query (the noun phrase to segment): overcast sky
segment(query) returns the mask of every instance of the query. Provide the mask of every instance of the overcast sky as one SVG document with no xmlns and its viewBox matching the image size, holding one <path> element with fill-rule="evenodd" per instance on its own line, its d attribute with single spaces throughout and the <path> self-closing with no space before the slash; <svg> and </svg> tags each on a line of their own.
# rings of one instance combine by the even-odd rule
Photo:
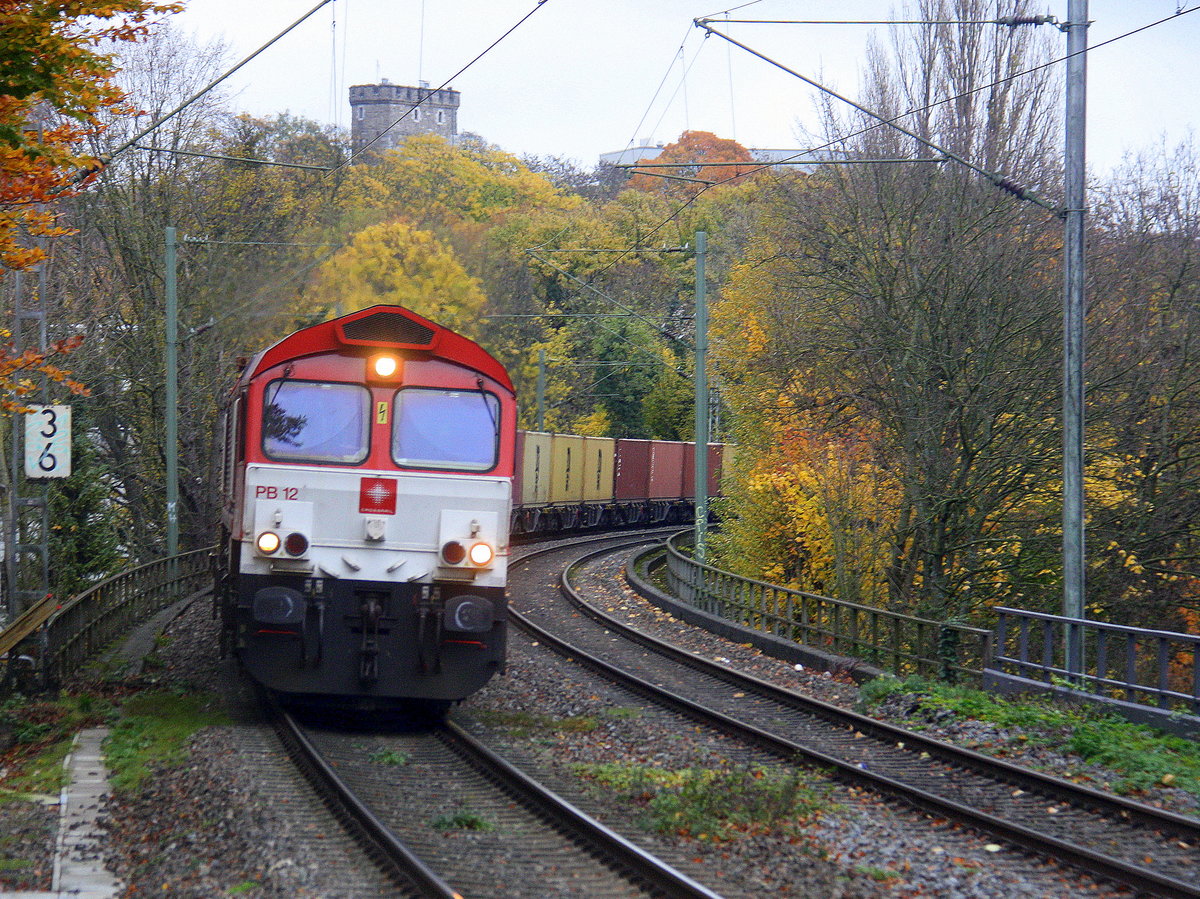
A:
<svg viewBox="0 0 1200 899">
<path fill-rule="evenodd" d="M 535 10 L 521 26 L 449 85 L 463 93 L 458 125 L 516 154 L 566 156 L 590 168 L 601 153 L 621 149 L 633 142 L 670 143 L 685 129 L 711 131 L 754 148 L 800 148 L 803 123 L 813 124 L 814 89 L 717 37 L 705 38 L 692 19 L 705 16 L 756 19 L 887 19 L 898 5 L 888 0 L 736 0 L 728 8 L 702 0 L 545 0 L 539 7 L 536 0 L 334 0 L 235 75 L 228 84 L 238 108 L 260 116 L 283 111 L 349 126 L 348 86 L 384 80 L 400 84 L 442 84 L 529 13 Z M 1125 151 L 1142 149 L 1165 135 L 1170 144 L 1184 138 L 1200 116 L 1200 92 L 1193 82 L 1200 54 L 1200 12 L 1190 13 L 1102 47 L 1106 41 L 1200 4 L 1200 0 L 1090 0 L 1088 157 L 1092 169 L 1102 173 L 1117 164 Z M 869 36 L 887 40 L 885 26 L 729 24 L 720 30 L 781 63 L 855 98 Z M 202 44 L 218 38 L 228 43 L 231 62 L 239 61 L 313 8 L 319 0 L 189 0 L 177 23 Z M 1028 3 L 1026 10 L 1067 19 L 1067 0 Z"/>
</svg>

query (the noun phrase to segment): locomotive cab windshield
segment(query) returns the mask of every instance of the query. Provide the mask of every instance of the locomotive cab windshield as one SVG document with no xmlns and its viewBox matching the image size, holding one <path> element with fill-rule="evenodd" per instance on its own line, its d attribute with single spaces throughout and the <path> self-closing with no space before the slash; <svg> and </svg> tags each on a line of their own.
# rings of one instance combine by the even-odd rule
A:
<svg viewBox="0 0 1200 899">
<path fill-rule="evenodd" d="M 499 400 L 494 394 L 474 391 L 460 391 L 415 387 L 400 389 L 395 395 L 392 440 L 393 461 L 400 466 L 422 468 L 448 468 L 487 471 L 496 465 L 499 441 Z"/>
</svg>

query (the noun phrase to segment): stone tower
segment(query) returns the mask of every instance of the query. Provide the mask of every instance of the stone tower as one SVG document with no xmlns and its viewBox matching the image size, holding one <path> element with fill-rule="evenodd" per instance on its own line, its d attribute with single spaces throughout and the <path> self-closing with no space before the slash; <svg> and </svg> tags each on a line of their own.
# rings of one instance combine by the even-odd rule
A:
<svg viewBox="0 0 1200 899">
<path fill-rule="evenodd" d="M 369 148 L 371 152 L 381 152 L 397 148 L 409 135 L 437 133 L 453 143 L 458 135 L 457 114 L 461 94 L 453 89 L 431 90 L 425 81 L 418 87 L 391 84 L 386 78 L 379 84 L 350 86 L 349 94 L 352 116 L 352 150 L 355 154 L 396 122 L 401 120 Z"/>
</svg>

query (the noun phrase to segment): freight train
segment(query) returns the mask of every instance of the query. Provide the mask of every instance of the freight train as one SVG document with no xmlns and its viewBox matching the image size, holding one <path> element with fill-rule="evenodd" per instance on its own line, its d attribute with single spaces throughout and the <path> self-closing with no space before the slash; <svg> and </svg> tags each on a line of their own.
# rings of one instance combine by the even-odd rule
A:
<svg viewBox="0 0 1200 899">
<path fill-rule="evenodd" d="M 366 709 L 417 703 L 439 712 L 483 686 L 505 663 L 507 566 L 511 536 L 684 520 L 691 510 L 693 447 L 687 443 L 599 438 L 518 431 L 515 390 L 502 365 L 473 341 L 399 306 L 375 306 L 295 332 L 246 363 L 222 406 L 221 521 L 214 594 L 222 625 L 222 642 L 256 681 L 290 701 Z M 709 447 L 710 491 L 719 483 L 721 447 Z"/>
</svg>

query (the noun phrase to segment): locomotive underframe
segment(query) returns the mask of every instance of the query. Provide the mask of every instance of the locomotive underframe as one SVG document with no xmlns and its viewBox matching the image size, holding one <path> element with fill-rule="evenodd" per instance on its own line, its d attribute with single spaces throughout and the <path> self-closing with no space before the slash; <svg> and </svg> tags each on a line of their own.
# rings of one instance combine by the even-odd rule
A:
<svg viewBox="0 0 1200 899">
<path fill-rule="evenodd" d="M 224 613 L 236 656 L 253 678 L 268 688 L 297 700 L 336 702 L 339 706 L 373 708 L 403 700 L 458 701 L 479 689 L 496 673 L 503 670 L 506 642 L 506 601 L 504 588 L 471 585 L 379 582 L 327 578 L 242 575 Z"/>
</svg>

